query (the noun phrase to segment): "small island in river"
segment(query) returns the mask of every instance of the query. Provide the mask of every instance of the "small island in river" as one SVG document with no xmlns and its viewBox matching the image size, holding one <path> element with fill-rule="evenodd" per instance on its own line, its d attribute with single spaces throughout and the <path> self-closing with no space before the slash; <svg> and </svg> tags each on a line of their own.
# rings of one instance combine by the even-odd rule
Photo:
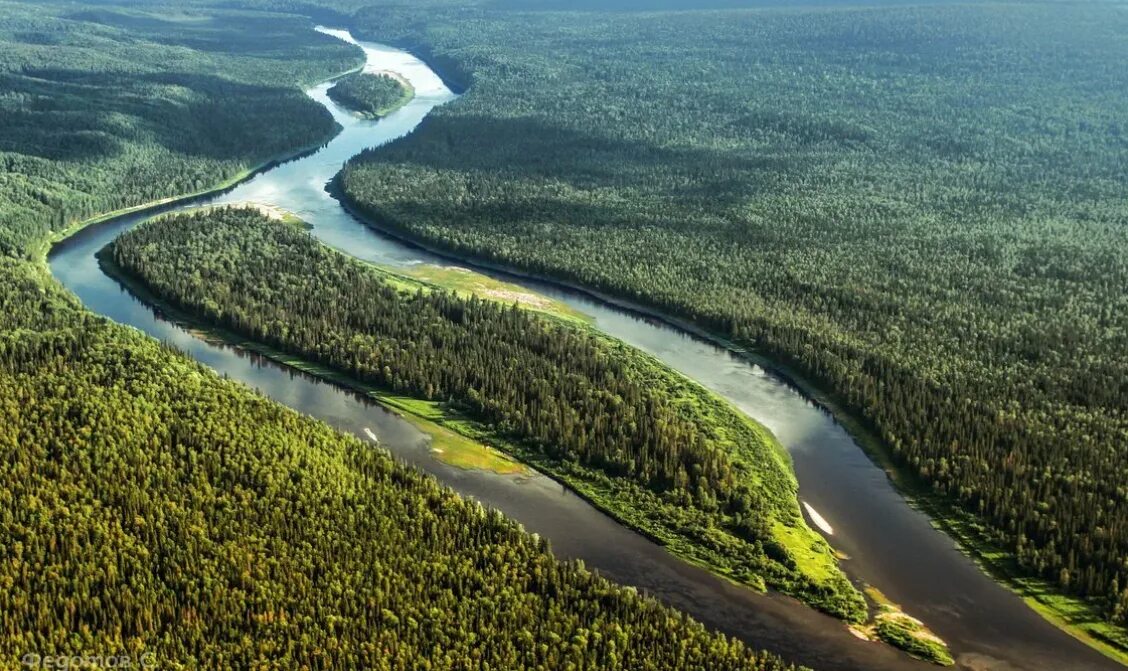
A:
<svg viewBox="0 0 1128 671">
<path fill-rule="evenodd" d="M 412 100 L 415 92 L 411 84 L 397 74 L 390 72 L 370 73 L 362 72 L 350 75 L 341 79 L 328 90 L 328 96 L 336 103 L 364 117 L 373 119 L 382 118 L 402 107 Z"/>
</svg>

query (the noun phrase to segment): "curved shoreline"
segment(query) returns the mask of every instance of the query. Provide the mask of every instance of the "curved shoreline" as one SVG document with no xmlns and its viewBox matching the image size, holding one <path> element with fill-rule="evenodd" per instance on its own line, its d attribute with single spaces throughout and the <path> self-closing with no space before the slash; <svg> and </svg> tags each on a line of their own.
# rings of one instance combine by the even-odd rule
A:
<svg viewBox="0 0 1128 671">
<path fill-rule="evenodd" d="M 431 249 L 424 244 L 380 226 L 351 208 L 345 207 L 351 214 L 371 230 L 401 241 L 413 247 L 430 251 L 433 255 L 501 274 L 535 281 L 544 285 L 555 286 L 589 297 L 635 315 L 659 321 L 705 342 L 711 343 L 773 372 L 775 376 L 838 419 L 871 459 L 880 465 L 882 461 L 870 452 L 865 442 L 859 439 L 851 425 L 827 399 L 814 389 L 805 388 L 799 376 L 792 377 L 785 367 L 763 359 L 756 354 L 726 341 L 689 322 L 623 299 L 619 299 L 579 285 L 523 272 L 500 265 L 460 258 L 456 253 L 437 248 Z M 159 213 L 198 199 L 202 201 L 230 190 L 275 165 L 286 163 L 316 149 L 324 144 L 297 152 L 286 157 L 267 162 L 230 184 L 223 184 L 203 192 L 174 197 L 152 204 L 143 205 L 90 218 L 58 234 L 52 244 L 45 243 L 44 259 L 55 253 L 56 248 L 85 230 L 131 215 Z M 904 492 L 903 484 L 896 481 L 893 474 L 886 470 L 886 474 L 897 486 L 897 491 L 911 504 L 914 500 Z M 942 523 L 942 517 L 935 515 L 932 519 Z"/>
<path fill-rule="evenodd" d="M 351 111 L 363 119 L 372 120 L 378 120 L 387 116 L 407 105 L 414 99 L 416 94 L 414 86 L 403 76 L 391 70 L 369 72 L 358 72 L 353 74 L 360 76 L 368 75 L 378 77 L 386 77 L 398 83 L 401 89 L 401 93 L 398 99 L 392 103 L 373 112 L 362 111 L 353 108 L 346 100 L 338 99 L 339 95 L 334 97 L 334 92 L 338 87 L 343 85 L 343 81 L 333 85 L 326 92 L 330 99 L 342 107 Z"/>
<path fill-rule="evenodd" d="M 428 454 L 426 460 L 413 455 L 413 445 L 405 445 L 400 457 L 469 496 L 484 501 L 555 540 L 552 545 L 563 557 L 581 560 L 620 584 L 635 586 L 714 629 L 739 638 L 756 648 L 772 650 L 818 669 L 906 671 L 928 667 L 890 646 L 858 640 L 841 621 L 778 592 L 760 593 L 677 556 L 550 478 L 511 479 L 488 473 L 472 477 L 446 474 L 464 471 Z M 330 383 L 321 394 L 317 388 L 325 382 L 314 375 L 279 364 L 248 350 L 210 343 L 194 333 L 154 315 L 153 309 L 123 291 L 119 283 L 99 270 L 93 252 L 88 257 L 97 275 L 90 275 L 91 284 L 82 283 L 82 269 L 88 264 L 83 249 L 104 244 L 121 229 L 185 206 L 213 204 L 216 194 L 238 189 L 266 168 L 196 194 L 188 194 L 87 219 L 57 238 L 45 253 L 41 268 L 82 304 L 87 312 L 163 340 L 166 336 L 147 330 L 147 321 L 135 321 L 106 307 L 133 304 L 155 321 L 168 325 L 194 343 L 183 352 L 222 375 L 231 375 L 277 402 L 358 435 L 375 420 L 368 411 L 381 405 Z M 344 429 L 339 422 L 356 419 L 355 414 L 337 415 L 341 398 L 365 406 L 362 423 Z M 214 352 L 221 361 L 232 353 L 237 361 L 250 354 L 250 364 L 230 369 L 211 358 Z M 279 372 L 288 378 L 275 388 L 257 386 L 257 380 L 272 378 Z M 94 308 L 86 299 L 87 287 L 109 302 Z M 353 222 L 334 199 L 327 198 L 342 219 Z M 419 430 L 397 417 L 393 423 L 410 429 L 413 435 Z M 324 400 L 334 414 L 324 415 L 318 404 Z M 358 225 L 357 230 L 370 238 L 372 229 Z M 296 154 L 273 164 L 291 163 Z M 333 146 L 335 138 L 314 154 Z M 113 289 L 98 287 L 104 279 Z M 252 377 L 240 377 L 248 371 L 256 371 Z M 305 397 L 290 397 L 294 389 Z"/>
<path fill-rule="evenodd" d="M 91 227 L 110 222 L 129 215 L 155 215 L 163 211 L 190 204 L 194 201 L 212 198 L 232 191 L 242 184 L 280 165 L 301 159 L 317 152 L 340 134 L 342 127 L 334 121 L 335 130 L 325 138 L 315 143 L 311 143 L 289 152 L 281 152 L 224 180 L 213 186 L 196 192 L 174 195 L 140 204 L 101 213 L 73 223 L 60 230 L 52 232 L 36 246 L 34 261 L 43 263 L 52 255 L 56 247 Z M 335 74 L 312 85 L 314 87 L 335 81 L 363 70 L 364 62 L 355 67 Z"/>
<path fill-rule="evenodd" d="M 197 192 L 172 196 L 99 214 L 73 223 L 62 229 L 53 232 L 39 244 L 35 252 L 35 261 L 42 263 L 51 257 L 56 248 L 87 229 L 103 224 L 111 223 L 121 218 L 132 215 L 147 215 L 154 216 L 164 211 L 191 204 L 195 201 L 208 199 L 228 193 L 247 181 L 279 165 L 302 158 L 316 152 L 334 137 L 330 136 L 327 140 L 309 145 L 292 153 L 283 154 L 240 172 L 234 176 L 214 186 Z"/>
<path fill-rule="evenodd" d="M 652 319 L 726 351 L 765 370 L 832 417 L 850 436 L 875 465 L 880 468 L 906 503 L 925 514 L 931 522 L 956 544 L 959 551 L 993 582 L 1022 598 L 1028 608 L 1049 624 L 1103 655 L 1123 665 L 1128 665 L 1128 649 L 1121 649 L 1068 622 L 1065 614 L 1031 596 L 1019 581 L 1038 584 L 1042 579 L 1019 575 L 1002 563 L 1011 559 L 1010 555 L 1001 562 L 986 556 L 993 549 L 985 539 L 973 535 L 976 521 L 971 515 L 930 492 L 902 467 L 894 463 L 885 446 L 868 422 L 848 411 L 832 392 L 827 392 L 791 366 L 717 335 L 687 319 L 571 281 L 520 269 L 426 242 L 366 212 L 343 192 L 339 174 L 326 189 L 350 215 L 376 232 L 436 256 L 476 269 L 534 282 L 579 294 L 643 318 Z M 1053 596 L 1067 601 L 1068 605 L 1088 611 L 1092 605 L 1055 592 Z"/>
<path fill-rule="evenodd" d="M 500 489 L 501 499 L 490 503 L 540 533 L 538 526 L 546 521 L 540 514 L 548 510 L 574 520 L 553 543 L 554 551 L 564 558 L 579 559 L 612 580 L 641 589 L 708 626 L 741 639 L 756 647 L 777 651 L 817 669 L 920 671 L 930 667 L 889 646 L 858 640 L 842 622 L 777 592 L 761 593 L 676 556 L 615 518 L 549 477 L 515 478 L 485 473 L 463 495 L 485 500 Z M 179 326 L 175 328 L 206 347 L 241 352 L 237 357 L 263 357 L 251 365 L 252 369 L 284 372 L 289 386 L 298 378 L 317 381 L 314 386 L 326 383 L 332 394 L 356 398 L 367 407 L 380 406 L 366 395 L 296 367 L 285 365 L 245 347 L 210 342 L 189 329 Z M 414 449 L 409 446 L 396 457 L 440 478 L 446 486 L 456 487 L 456 483 L 438 474 L 450 471 L 463 471 L 434 457 L 438 469 L 407 455 Z M 153 315 L 154 308 L 123 291 L 119 282 L 102 272 L 98 275 L 113 284 L 113 297 L 122 296 Z M 542 501 L 549 494 L 552 502 L 528 520 L 523 519 L 532 500 Z M 310 409 L 277 399 L 292 408 L 337 426 L 339 416 L 322 417 Z M 265 394 L 267 389 L 235 375 L 235 379 Z M 360 425 L 346 430 L 375 426 L 367 415 Z M 201 360 L 222 375 L 229 371 Z M 606 540 L 592 544 L 588 539 L 594 534 Z M 122 327 L 141 328 L 126 320 Z M 621 551 L 630 559 L 619 560 Z M 458 476 L 457 483 L 469 482 Z M 93 253 L 89 258 L 98 266 Z"/>
<path fill-rule="evenodd" d="M 116 263 L 108 247 L 103 247 L 96 255 L 101 271 L 129 292 L 140 302 L 163 313 L 164 318 L 188 330 L 212 338 L 217 342 L 259 354 L 282 366 L 315 376 L 344 389 L 365 395 L 394 413 L 411 415 L 422 422 L 444 428 L 468 439 L 496 449 L 512 460 L 555 482 L 625 528 L 649 540 L 677 560 L 704 569 L 719 578 L 759 593 L 794 599 L 806 607 L 834 618 L 847 628 L 873 625 L 870 620 L 852 621 L 824 606 L 808 601 L 802 594 L 789 592 L 769 584 L 757 573 L 753 579 L 741 579 L 728 567 L 696 555 L 693 551 L 696 547 L 683 536 L 671 533 L 664 536 L 661 528 L 652 528 L 631 517 L 632 510 L 601 489 L 597 483 L 579 476 L 570 475 L 550 459 L 507 439 L 494 430 L 483 428 L 487 441 L 448 424 L 447 420 L 426 417 L 389 401 L 388 395 L 405 396 L 363 381 L 352 374 L 309 359 L 305 354 L 289 351 L 253 339 L 208 321 L 171 299 L 160 296 L 141 279 Z M 577 325 L 570 327 L 591 333 L 602 341 L 634 350 L 635 355 L 683 383 L 694 386 L 703 398 L 730 408 L 736 419 L 746 424 L 779 459 L 795 489 L 795 513 L 802 519 L 802 507 L 798 505 L 798 483 L 785 448 L 769 430 L 751 417 L 734 407 L 719 394 L 690 377 L 671 368 L 654 356 L 634 348 L 592 326 Z M 812 535 L 807 540 L 824 546 L 829 554 L 827 560 L 837 567 L 843 580 L 849 580 L 830 547 L 809 526 L 803 529 Z M 334 252 L 362 264 L 366 263 L 348 254 L 318 242 Z M 393 270 L 377 267 L 380 272 L 410 280 L 409 276 L 399 276 Z M 814 513 L 817 525 L 821 517 Z"/>
</svg>

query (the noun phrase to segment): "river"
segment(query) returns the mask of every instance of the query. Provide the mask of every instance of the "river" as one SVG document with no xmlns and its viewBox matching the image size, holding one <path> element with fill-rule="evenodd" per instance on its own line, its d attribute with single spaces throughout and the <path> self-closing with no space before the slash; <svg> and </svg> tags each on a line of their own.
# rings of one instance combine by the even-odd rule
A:
<svg viewBox="0 0 1128 671">
<path fill-rule="evenodd" d="M 408 423 L 360 396 L 233 347 L 206 343 L 162 317 L 101 272 L 94 253 L 125 231 L 159 212 L 212 203 L 260 202 L 293 212 L 312 225 L 312 234 L 331 246 L 368 261 L 399 267 L 421 263 L 449 265 L 453 262 L 376 232 L 351 217 L 324 188 L 351 156 L 409 134 L 434 108 L 456 97 L 426 64 L 406 52 L 370 43 L 357 43 L 345 31 L 319 30 L 359 45 L 367 55 L 366 71 L 396 71 L 417 89 L 414 101 L 380 121 L 360 120 L 327 99 L 328 83 L 310 89 L 309 96 L 327 107 L 344 130 L 320 150 L 261 173 L 224 194 L 125 216 L 83 230 L 55 246 L 48 259 L 52 273 L 91 310 L 174 345 L 190 356 L 288 406 L 366 439 L 370 431 L 397 457 L 429 473 L 456 490 L 497 508 L 549 540 L 558 557 L 578 558 L 615 582 L 636 586 L 719 630 L 822 670 L 900 670 L 932 668 L 884 645 L 858 640 L 839 622 L 780 595 L 761 595 L 678 560 L 653 543 L 618 524 L 552 480 L 539 475 L 512 477 L 451 467 L 437 460 L 426 447 L 426 438 Z M 491 271 L 495 275 L 557 298 L 590 315 L 599 329 L 648 352 L 721 395 L 772 430 L 793 457 L 804 508 L 835 547 L 850 558 L 842 563 L 852 578 L 874 585 L 948 642 L 960 668 L 975 670 L 1073 671 L 1123 668 L 1044 621 L 1016 596 L 984 575 L 925 515 L 911 507 L 835 419 L 778 376 L 729 351 L 674 326 L 573 290 Z"/>
</svg>

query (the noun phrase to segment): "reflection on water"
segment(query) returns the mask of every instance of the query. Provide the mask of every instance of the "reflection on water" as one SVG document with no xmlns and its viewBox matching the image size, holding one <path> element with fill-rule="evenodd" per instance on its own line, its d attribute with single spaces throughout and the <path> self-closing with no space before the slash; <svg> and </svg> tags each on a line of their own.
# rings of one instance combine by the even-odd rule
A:
<svg viewBox="0 0 1128 671">
<path fill-rule="evenodd" d="M 991 582 L 919 513 L 908 506 L 836 421 L 780 379 L 730 352 L 667 325 L 573 292 L 507 276 L 592 316 L 600 329 L 648 352 L 725 397 L 772 430 L 793 457 L 803 499 L 833 528 L 833 545 L 852 558 L 844 564 L 853 577 L 875 585 L 948 641 L 966 669 L 1121 669 L 1043 621 L 1012 594 Z M 549 540 L 559 556 L 580 558 L 614 580 L 643 588 L 709 625 L 819 669 L 930 669 L 885 646 L 859 641 L 840 624 L 787 598 L 758 595 L 676 560 L 654 544 L 620 526 L 553 481 L 538 475 L 516 478 L 456 469 L 437 461 L 426 447 L 427 438 L 405 421 L 365 398 L 233 347 L 205 343 L 136 300 L 99 270 L 93 253 L 152 214 L 125 217 L 82 232 L 56 247 L 50 258 L 51 272 L 92 310 L 176 346 L 190 356 L 284 404 L 366 439 L 368 429 L 398 458 L 428 472 L 456 490 L 498 508 Z M 227 193 L 191 204 L 258 201 L 294 212 L 310 223 L 317 238 L 364 260 L 396 266 L 448 261 L 373 232 L 355 220 L 325 191 L 325 185 L 354 154 L 407 135 L 435 107 L 455 97 L 425 64 L 405 52 L 374 44 L 357 43 L 366 52 L 368 71 L 394 70 L 412 82 L 419 96 L 381 121 L 361 120 L 330 102 L 323 84 L 309 94 L 328 108 L 344 130 L 318 152 L 264 172 Z M 346 32 L 320 29 L 354 43 Z"/>
</svg>

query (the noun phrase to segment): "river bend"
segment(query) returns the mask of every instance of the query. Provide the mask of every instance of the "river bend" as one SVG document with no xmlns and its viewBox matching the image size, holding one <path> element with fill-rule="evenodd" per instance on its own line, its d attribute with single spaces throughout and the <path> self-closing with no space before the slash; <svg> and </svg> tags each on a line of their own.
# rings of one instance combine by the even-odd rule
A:
<svg viewBox="0 0 1128 671">
<path fill-rule="evenodd" d="M 580 559 L 609 578 L 646 591 L 713 627 L 821 670 L 901 670 L 934 668 L 883 645 L 858 640 L 840 623 L 784 596 L 757 594 L 676 559 L 645 538 L 621 526 L 549 478 L 538 475 L 517 478 L 453 468 L 435 459 L 426 445 L 426 437 L 408 423 L 358 395 L 241 350 L 200 340 L 141 302 L 101 272 L 94 254 L 122 233 L 159 212 L 216 203 L 259 202 L 291 211 L 313 226 L 311 233 L 327 244 L 365 260 L 396 267 L 422 263 L 450 265 L 455 262 L 378 233 L 352 218 L 324 188 L 351 156 L 407 135 L 436 107 L 456 97 L 426 64 L 404 51 L 354 40 L 346 31 L 317 29 L 363 48 L 368 72 L 394 71 L 412 83 L 417 95 L 409 104 L 380 121 L 360 120 L 327 98 L 328 83 L 310 89 L 309 95 L 329 110 L 344 130 L 317 152 L 267 170 L 224 194 L 125 216 L 85 229 L 55 246 L 48 259 L 52 273 L 91 310 L 172 344 L 202 363 L 290 407 L 366 439 L 370 431 L 399 458 L 427 472 L 458 491 L 499 509 L 549 540 L 557 556 Z M 1017 597 L 988 578 L 918 511 L 910 506 L 835 419 L 778 376 L 725 349 L 675 327 L 576 291 L 493 271 L 488 272 L 556 298 L 593 317 L 596 328 L 648 352 L 721 395 L 772 430 L 792 456 L 800 485 L 800 497 L 835 547 L 850 558 L 843 563 L 851 578 L 875 585 L 948 642 L 960 668 L 978 671 L 1074 671 L 1123 668 L 1044 621 Z"/>
</svg>

